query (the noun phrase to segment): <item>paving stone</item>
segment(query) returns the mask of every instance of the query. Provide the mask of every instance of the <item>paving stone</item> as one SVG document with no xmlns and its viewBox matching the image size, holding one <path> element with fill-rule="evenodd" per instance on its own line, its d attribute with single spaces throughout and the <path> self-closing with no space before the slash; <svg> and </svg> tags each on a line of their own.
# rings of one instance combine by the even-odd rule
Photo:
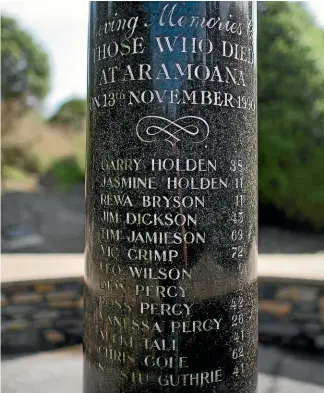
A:
<svg viewBox="0 0 324 393">
<path fill-rule="evenodd" d="M 38 292 L 44 293 L 45 292 L 51 292 L 55 290 L 55 286 L 51 284 L 43 283 L 38 283 L 40 284 L 36 284 L 33 286 L 35 291 Z"/>
<path fill-rule="evenodd" d="M 80 294 L 79 291 L 72 290 L 74 291 L 59 291 L 52 293 L 50 293 L 46 294 L 46 297 L 47 301 L 52 301 L 68 300 L 76 298 L 74 297 L 79 297 Z"/>
<path fill-rule="evenodd" d="M 12 296 L 12 303 L 16 304 L 33 303 L 38 303 L 42 301 L 44 296 L 38 293 L 30 292 L 28 293 L 18 293 Z"/>
<path fill-rule="evenodd" d="M 31 326 L 31 322 L 25 319 L 21 319 L 17 318 L 10 321 L 3 321 L 1 328 L 1 330 L 6 331 L 17 331 L 26 329 L 29 326 Z"/>
<path fill-rule="evenodd" d="M 65 334 L 60 331 L 52 329 L 47 329 L 49 330 L 44 330 L 42 333 L 44 338 L 49 342 L 53 344 L 59 344 L 63 343 L 66 339 Z"/>
<path fill-rule="evenodd" d="M 1 293 L 1 307 L 7 306 L 8 304 L 8 297 L 3 293 Z"/>
</svg>

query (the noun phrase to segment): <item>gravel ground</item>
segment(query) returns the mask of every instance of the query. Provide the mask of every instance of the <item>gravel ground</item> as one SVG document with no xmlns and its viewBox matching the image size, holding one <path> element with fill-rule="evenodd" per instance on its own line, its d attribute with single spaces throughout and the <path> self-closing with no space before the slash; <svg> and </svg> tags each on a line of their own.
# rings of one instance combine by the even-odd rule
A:
<svg viewBox="0 0 324 393">
<path fill-rule="evenodd" d="M 2 239 L 2 252 L 35 252 L 58 253 L 74 253 L 83 252 L 84 240 L 84 186 L 76 186 L 65 192 L 52 191 L 46 190 L 42 192 L 8 192 L 2 196 L 2 228 L 3 232 Z M 298 231 L 285 230 L 277 227 L 270 227 L 260 226 L 259 231 L 259 253 L 311 253 L 324 251 L 324 234 L 309 233 Z"/>
</svg>

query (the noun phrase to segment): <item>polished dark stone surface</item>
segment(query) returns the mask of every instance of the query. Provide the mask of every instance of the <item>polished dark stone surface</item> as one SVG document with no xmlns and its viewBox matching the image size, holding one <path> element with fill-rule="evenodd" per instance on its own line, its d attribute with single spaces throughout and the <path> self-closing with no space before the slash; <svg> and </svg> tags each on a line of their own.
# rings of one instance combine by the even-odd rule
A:
<svg viewBox="0 0 324 393">
<path fill-rule="evenodd" d="M 84 355 L 84 393 L 147 392 L 201 392 L 252 393 L 256 390 L 257 336 L 257 301 L 256 266 L 257 244 L 257 163 L 255 34 L 252 25 L 256 14 L 251 2 L 93 2 L 90 7 L 88 100 L 89 110 L 86 198 L 86 269 Z"/>
</svg>

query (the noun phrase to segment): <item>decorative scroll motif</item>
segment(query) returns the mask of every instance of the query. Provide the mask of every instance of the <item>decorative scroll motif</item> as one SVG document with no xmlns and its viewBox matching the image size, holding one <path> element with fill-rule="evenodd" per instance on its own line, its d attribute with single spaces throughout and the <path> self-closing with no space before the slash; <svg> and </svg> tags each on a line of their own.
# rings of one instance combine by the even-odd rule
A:
<svg viewBox="0 0 324 393">
<path fill-rule="evenodd" d="M 173 146 L 184 137 L 187 137 L 191 139 L 193 143 L 201 143 L 206 140 L 209 134 L 209 124 L 203 119 L 196 116 L 185 116 L 173 121 L 163 117 L 157 116 L 146 116 L 139 120 L 136 127 L 136 134 L 142 142 L 149 143 L 157 141 L 158 138 L 161 137 Z"/>
</svg>

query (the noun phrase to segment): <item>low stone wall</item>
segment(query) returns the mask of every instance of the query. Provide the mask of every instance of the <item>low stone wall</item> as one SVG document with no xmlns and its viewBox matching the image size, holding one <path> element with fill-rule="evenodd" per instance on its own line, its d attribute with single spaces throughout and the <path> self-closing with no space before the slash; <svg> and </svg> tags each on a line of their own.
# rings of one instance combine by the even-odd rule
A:
<svg viewBox="0 0 324 393">
<path fill-rule="evenodd" d="M 83 281 L 81 278 L 61 279 L 43 280 L 39 280 L 24 282 L 7 282 L 2 284 L 1 292 L 2 320 L 1 328 L 2 340 L 2 351 L 5 353 L 31 351 L 56 347 L 71 342 L 80 342 L 82 337 L 83 325 Z"/>
<path fill-rule="evenodd" d="M 2 259 L 2 287 L 1 291 L 2 321 L 2 352 L 7 353 L 20 352 L 59 347 L 66 344 L 81 342 L 83 327 L 83 280 L 82 276 L 84 267 L 82 254 L 70 255 L 32 254 L 28 255 L 5 255 Z M 259 331 L 261 340 L 273 340 L 285 342 L 298 342 L 311 343 L 320 348 L 324 348 L 324 273 L 323 254 L 306 256 L 302 255 L 283 255 L 273 256 L 263 255 L 259 256 Z"/>
<path fill-rule="evenodd" d="M 306 280 L 286 278 L 264 278 L 259 278 L 259 336 L 261 340 L 268 341 L 295 344 L 307 346 L 313 346 L 319 349 L 324 349 L 324 281 L 318 280 Z"/>
</svg>

